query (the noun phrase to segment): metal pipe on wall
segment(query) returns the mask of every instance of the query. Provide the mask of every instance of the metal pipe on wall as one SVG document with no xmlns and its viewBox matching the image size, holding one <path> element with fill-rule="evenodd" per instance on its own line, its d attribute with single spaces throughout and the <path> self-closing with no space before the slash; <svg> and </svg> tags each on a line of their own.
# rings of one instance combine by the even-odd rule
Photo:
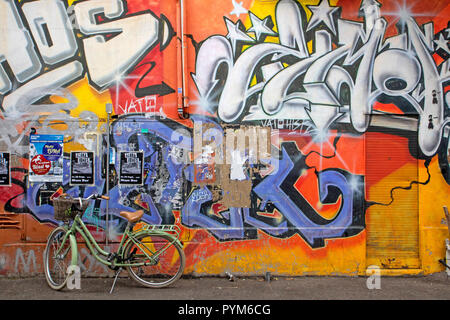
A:
<svg viewBox="0 0 450 320">
<path fill-rule="evenodd" d="M 106 196 L 110 197 L 109 196 L 109 177 L 110 155 L 110 117 L 112 113 L 112 104 L 108 103 L 106 104 L 107 120 L 107 146 L 106 159 L 107 157 L 106 164 L 106 176 L 105 174 L 106 182 Z M 105 231 L 106 235 L 105 240 L 106 245 L 108 245 L 109 241 L 109 200 L 106 200 L 106 208 Z"/>
<path fill-rule="evenodd" d="M 181 62 L 181 67 L 177 69 L 178 89 L 178 113 L 180 117 L 184 119 L 188 117 L 188 113 L 186 111 L 186 101 L 187 97 L 186 92 L 186 85 L 185 70 L 186 66 L 185 59 L 185 49 L 184 23 L 185 23 L 184 19 L 185 13 L 184 0 L 180 0 L 177 4 L 177 23 L 178 31 L 177 33 L 179 42 L 177 42 L 177 60 Z"/>
</svg>

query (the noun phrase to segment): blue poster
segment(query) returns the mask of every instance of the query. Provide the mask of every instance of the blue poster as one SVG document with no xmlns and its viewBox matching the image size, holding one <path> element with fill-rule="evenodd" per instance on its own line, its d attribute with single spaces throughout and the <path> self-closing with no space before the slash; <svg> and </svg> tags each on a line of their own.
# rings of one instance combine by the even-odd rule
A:
<svg viewBox="0 0 450 320">
<path fill-rule="evenodd" d="M 42 135 L 36 134 L 34 135 L 30 135 L 30 153 L 29 157 L 30 161 L 29 176 L 29 182 L 63 182 L 63 143 L 64 135 Z"/>
</svg>

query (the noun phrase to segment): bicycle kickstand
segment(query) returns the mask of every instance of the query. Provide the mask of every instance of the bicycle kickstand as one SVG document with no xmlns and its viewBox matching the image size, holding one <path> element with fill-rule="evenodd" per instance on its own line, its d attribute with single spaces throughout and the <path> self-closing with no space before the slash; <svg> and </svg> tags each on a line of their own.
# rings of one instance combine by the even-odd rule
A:
<svg viewBox="0 0 450 320">
<path fill-rule="evenodd" d="M 113 284 L 110 291 L 110 294 L 112 294 L 115 284 L 119 275 L 122 270 L 122 267 L 118 267 L 120 268 L 116 271 L 116 273 Z"/>
</svg>

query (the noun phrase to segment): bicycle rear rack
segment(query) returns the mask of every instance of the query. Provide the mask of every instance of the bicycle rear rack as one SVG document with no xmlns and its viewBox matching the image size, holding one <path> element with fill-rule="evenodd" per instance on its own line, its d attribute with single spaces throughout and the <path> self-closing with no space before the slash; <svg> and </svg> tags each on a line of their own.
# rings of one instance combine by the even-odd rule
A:
<svg viewBox="0 0 450 320">
<path fill-rule="evenodd" d="M 175 225 L 153 225 L 145 224 L 142 228 L 142 230 L 155 231 L 161 231 L 169 233 L 173 233 L 176 235 L 177 239 L 179 239 L 181 232 L 181 230 L 179 226 Z"/>
</svg>

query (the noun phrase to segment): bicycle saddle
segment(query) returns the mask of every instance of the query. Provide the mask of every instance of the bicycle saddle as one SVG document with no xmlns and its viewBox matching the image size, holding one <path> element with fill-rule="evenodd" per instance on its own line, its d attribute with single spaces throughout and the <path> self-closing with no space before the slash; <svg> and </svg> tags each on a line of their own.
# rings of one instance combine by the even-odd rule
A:
<svg viewBox="0 0 450 320">
<path fill-rule="evenodd" d="M 139 210 L 134 212 L 125 211 L 121 211 L 119 215 L 125 218 L 130 222 L 132 223 L 136 222 L 140 220 L 144 214 L 144 212 L 143 210 Z"/>
</svg>

